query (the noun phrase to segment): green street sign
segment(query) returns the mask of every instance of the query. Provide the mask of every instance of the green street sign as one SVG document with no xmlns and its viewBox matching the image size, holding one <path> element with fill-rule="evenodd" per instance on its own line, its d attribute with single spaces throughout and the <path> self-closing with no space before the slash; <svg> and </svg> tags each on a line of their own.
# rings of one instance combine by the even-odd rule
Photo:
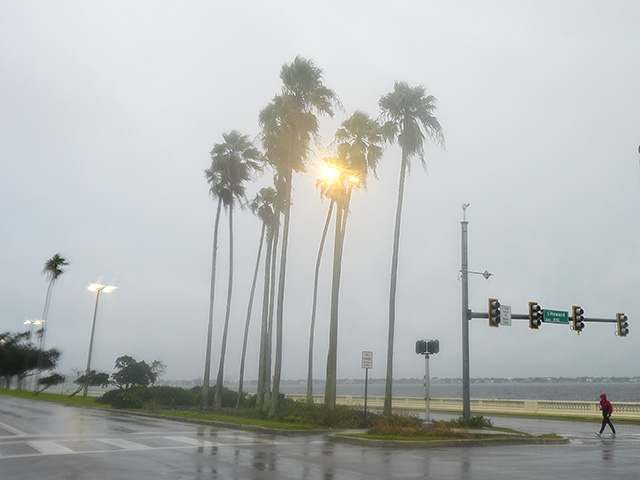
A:
<svg viewBox="0 0 640 480">
<path fill-rule="evenodd" d="M 545 309 L 543 312 L 543 322 L 547 323 L 568 324 L 569 322 L 569 316 L 567 311 L 563 311 L 549 310 Z"/>
</svg>

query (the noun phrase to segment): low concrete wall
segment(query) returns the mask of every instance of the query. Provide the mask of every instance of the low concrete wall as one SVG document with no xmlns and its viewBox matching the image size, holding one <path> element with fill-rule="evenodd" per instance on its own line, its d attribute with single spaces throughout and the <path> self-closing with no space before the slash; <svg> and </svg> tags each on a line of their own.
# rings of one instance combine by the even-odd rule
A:
<svg viewBox="0 0 640 480">
<path fill-rule="evenodd" d="M 485 399 L 471 399 L 470 405 L 472 413 L 500 413 L 529 415 L 536 414 L 555 416 L 601 416 L 598 402 L 535 400 Z M 424 411 L 426 407 L 424 398 L 414 397 L 393 397 L 393 410 L 398 411 Z M 462 398 L 432 398 L 430 402 L 430 411 L 462 412 Z M 640 403 L 620 402 L 613 403 L 614 411 L 614 418 L 640 419 Z M 340 405 L 346 405 L 360 407 L 364 407 L 364 397 L 358 396 L 336 396 L 336 402 Z M 384 397 L 380 396 L 367 397 L 367 409 L 382 409 L 384 404 Z M 304 401 L 306 395 L 287 395 L 287 397 Z M 314 396 L 314 403 L 323 403 L 324 396 Z"/>
</svg>

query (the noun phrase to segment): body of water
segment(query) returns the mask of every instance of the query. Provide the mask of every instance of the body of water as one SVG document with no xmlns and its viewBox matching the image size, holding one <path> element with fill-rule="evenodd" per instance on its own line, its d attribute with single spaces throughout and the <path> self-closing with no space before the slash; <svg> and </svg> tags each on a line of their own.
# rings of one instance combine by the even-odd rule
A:
<svg viewBox="0 0 640 480">
<path fill-rule="evenodd" d="M 577 383 L 567 382 L 563 383 L 474 383 L 470 384 L 470 398 L 497 399 L 525 399 L 548 400 L 581 401 L 599 401 L 600 393 L 606 393 L 608 398 L 613 402 L 640 402 L 640 383 L 632 382 Z M 430 397 L 453 398 L 462 398 L 462 384 L 430 383 Z M 393 387 L 393 397 L 425 397 L 425 388 L 423 384 L 398 384 Z M 357 385 L 337 385 L 337 395 L 343 395 L 364 396 L 364 384 Z M 298 385 L 281 385 L 281 392 L 287 394 L 306 394 L 306 384 Z M 385 384 L 368 384 L 367 396 L 384 396 Z M 314 395 L 324 395 L 324 385 L 314 385 Z"/>
</svg>

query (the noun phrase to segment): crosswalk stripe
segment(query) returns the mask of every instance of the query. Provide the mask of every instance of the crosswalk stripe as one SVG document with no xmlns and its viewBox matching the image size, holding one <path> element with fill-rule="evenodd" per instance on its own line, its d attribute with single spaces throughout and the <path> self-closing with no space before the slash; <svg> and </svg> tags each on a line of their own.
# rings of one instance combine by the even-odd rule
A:
<svg viewBox="0 0 640 480">
<path fill-rule="evenodd" d="M 1 422 L 0 423 L 0 428 L 14 435 L 23 436 L 27 436 L 26 432 L 24 432 L 13 427 L 5 423 Z"/>
<path fill-rule="evenodd" d="M 214 442 L 182 436 L 166 436 L 162 438 L 176 441 L 195 446 L 202 447 L 206 447 L 221 446 L 222 444 Z"/>
<path fill-rule="evenodd" d="M 41 453 L 46 455 L 50 455 L 69 454 L 75 453 L 74 451 L 55 442 L 51 441 L 30 441 L 25 443 L 30 446 L 37 450 Z"/>
<path fill-rule="evenodd" d="M 140 443 L 132 442 L 128 440 L 117 438 L 100 438 L 99 441 L 114 446 L 122 448 L 128 450 L 147 450 L 153 448 L 146 445 Z"/>
</svg>

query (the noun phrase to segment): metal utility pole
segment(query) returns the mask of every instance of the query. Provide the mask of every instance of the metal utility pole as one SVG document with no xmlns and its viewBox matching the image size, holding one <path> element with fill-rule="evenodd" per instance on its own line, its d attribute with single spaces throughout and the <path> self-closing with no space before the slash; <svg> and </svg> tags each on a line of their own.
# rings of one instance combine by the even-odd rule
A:
<svg viewBox="0 0 640 480">
<path fill-rule="evenodd" d="M 463 219 L 461 223 L 461 268 L 462 290 L 462 381 L 463 413 L 463 419 L 467 420 L 471 418 L 470 407 L 470 385 L 469 362 L 469 322 L 470 318 L 469 311 L 468 280 L 468 255 L 467 232 L 466 210 L 470 204 L 462 203 Z"/>
<path fill-rule="evenodd" d="M 429 355 L 428 352 L 425 356 L 425 389 L 426 411 L 426 417 L 425 424 L 431 422 L 430 415 L 430 384 L 429 361 Z"/>
</svg>

